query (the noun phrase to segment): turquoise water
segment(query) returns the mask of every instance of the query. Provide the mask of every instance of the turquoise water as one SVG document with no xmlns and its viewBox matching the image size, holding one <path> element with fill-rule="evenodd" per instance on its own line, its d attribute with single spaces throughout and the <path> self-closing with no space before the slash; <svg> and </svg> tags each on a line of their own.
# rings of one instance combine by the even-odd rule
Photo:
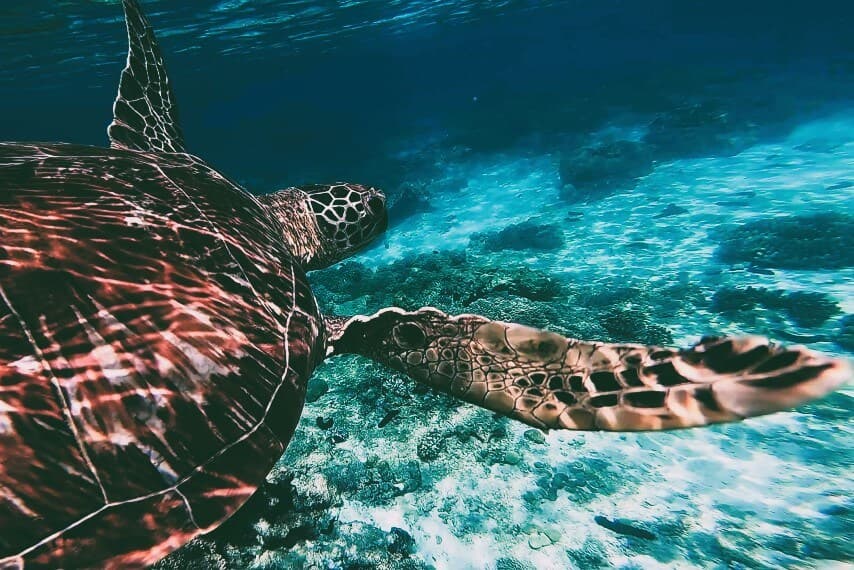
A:
<svg viewBox="0 0 854 570">
<path fill-rule="evenodd" d="M 847 3 L 774 3 L 686 5 L 670 2 L 376 1 L 158 1 L 145 2 L 167 58 L 189 148 L 257 193 L 302 183 L 346 179 L 382 187 L 391 198 L 391 226 L 387 234 L 352 260 L 310 276 L 323 309 L 344 314 L 371 312 L 392 304 L 411 309 L 426 305 L 529 324 L 584 338 L 687 345 L 705 334 L 756 333 L 850 358 L 854 354 L 854 51 Z M 736 424 L 666 434 L 541 433 L 412 385 L 407 379 L 358 357 L 326 362 L 312 380 L 309 401 L 294 441 L 262 490 L 231 522 L 162 563 L 171 567 L 286 568 L 841 568 L 853 564 L 852 392 L 849 387 L 814 405 Z M 0 7 L 0 102 L 4 111 L 0 138 L 103 144 L 126 42 L 116 4 L 81 0 Z M 625 523 L 608 529 L 597 516 Z"/>
</svg>

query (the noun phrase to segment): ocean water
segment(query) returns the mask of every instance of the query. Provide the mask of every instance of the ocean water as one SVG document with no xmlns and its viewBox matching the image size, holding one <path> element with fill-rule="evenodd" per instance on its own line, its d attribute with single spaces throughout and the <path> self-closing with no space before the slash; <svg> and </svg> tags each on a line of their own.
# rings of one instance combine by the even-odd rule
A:
<svg viewBox="0 0 854 570">
<path fill-rule="evenodd" d="M 854 36 L 849 2 L 685 2 L 360 0 L 151 0 L 144 3 L 164 51 L 189 149 L 257 194 L 304 183 L 346 180 L 383 187 L 390 199 L 389 232 L 351 260 L 309 275 L 323 310 L 345 314 L 425 305 L 524 323 L 590 339 L 686 345 L 706 334 L 759 334 L 849 358 L 854 357 Z M 706 429 L 643 434 L 541 432 L 412 385 L 406 378 L 358 357 L 325 362 L 310 382 L 308 402 L 293 443 L 257 495 L 231 521 L 160 563 L 163 568 L 379 568 L 515 569 L 612 568 L 845 568 L 854 566 L 854 431 L 851 387 L 797 410 Z M 53 140 L 102 145 L 126 48 L 120 8 L 115 2 L 90 0 L 37 1 L 0 6 L 0 140 Z"/>
</svg>

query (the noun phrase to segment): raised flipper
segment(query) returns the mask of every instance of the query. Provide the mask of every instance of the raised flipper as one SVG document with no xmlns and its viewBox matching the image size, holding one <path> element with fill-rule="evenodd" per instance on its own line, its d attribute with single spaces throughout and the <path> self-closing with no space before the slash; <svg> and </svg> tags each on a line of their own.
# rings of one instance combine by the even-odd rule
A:
<svg viewBox="0 0 854 570">
<path fill-rule="evenodd" d="M 108 134 L 113 148 L 151 152 L 181 153 L 185 151 L 183 138 L 177 119 L 177 111 L 161 54 L 153 31 L 136 0 L 123 0 L 129 43 L 127 63 L 122 73 L 117 97 L 113 106 L 114 117 L 108 128 Z"/>
<path fill-rule="evenodd" d="M 354 353 L 370 357 L 439 390 L 542 429 L 608 430 L 621 431 L 676 429 L 733 421 L 787 409 L 827 395 L 853 376 L 846 361 L 827 357 L 800 347 L 779 347 L 760 337 L 706 338 L 686 351 L 630 344 L 609 344 L 568 339 L 557 334 L 473 315 L 450 316 L 430 307 L 411 312 L 389 307 L 371 316 L 327 317 L 327 355 Z"/>
</svg>

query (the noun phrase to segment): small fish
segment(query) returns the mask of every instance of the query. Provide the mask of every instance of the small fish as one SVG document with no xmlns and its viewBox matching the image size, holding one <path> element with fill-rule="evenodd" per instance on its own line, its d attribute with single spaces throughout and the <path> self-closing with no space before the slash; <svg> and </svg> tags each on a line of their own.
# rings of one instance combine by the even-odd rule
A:
<svg viewBox="0 0 854 570">
<path fill-rule="evenodd" d="M 732 207 L 738 207 L 749 206 L 750 202 L 747 200 L 723 200 L 721 201 L 715 201 L 715 205 L 721 206 Z"/>
<path fill-rule="evenodd" d="M 656 535 L 644 529 L 639 528 L 627 523 L 616 519 L 612 520 L 600 515 L 594 516 L 594 521 L 601 526 L 607 529 L 619 534 L 641 538 L 648 540 L 656 540 Z"/>
<path fill-rule="evenodd" d="M 382 428 L 389 424 L 392 420 L 398 416 L 400 412 L 397 408 L 388 412 L 381 420 L 378 424 L 377 428 Z"/>
</svg>

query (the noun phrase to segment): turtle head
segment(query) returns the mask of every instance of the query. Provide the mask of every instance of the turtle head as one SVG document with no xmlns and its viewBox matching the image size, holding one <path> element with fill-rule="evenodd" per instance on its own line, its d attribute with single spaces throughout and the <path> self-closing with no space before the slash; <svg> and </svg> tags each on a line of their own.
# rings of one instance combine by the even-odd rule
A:
<svg viewBox="0 0 854 570">
<path fill-rule="evenodd" d="M 294 256 L 301 261 L 306 270 L 320 269 L 348 257 L 372 241 L 388 227 L 388 217 L 385 194 L 378 189 L 350 183 L 310 185 L 285 189 L 262 197 L 274 216 L 280 221 L 284 228 L 284 236 Z"/>
</svg>

